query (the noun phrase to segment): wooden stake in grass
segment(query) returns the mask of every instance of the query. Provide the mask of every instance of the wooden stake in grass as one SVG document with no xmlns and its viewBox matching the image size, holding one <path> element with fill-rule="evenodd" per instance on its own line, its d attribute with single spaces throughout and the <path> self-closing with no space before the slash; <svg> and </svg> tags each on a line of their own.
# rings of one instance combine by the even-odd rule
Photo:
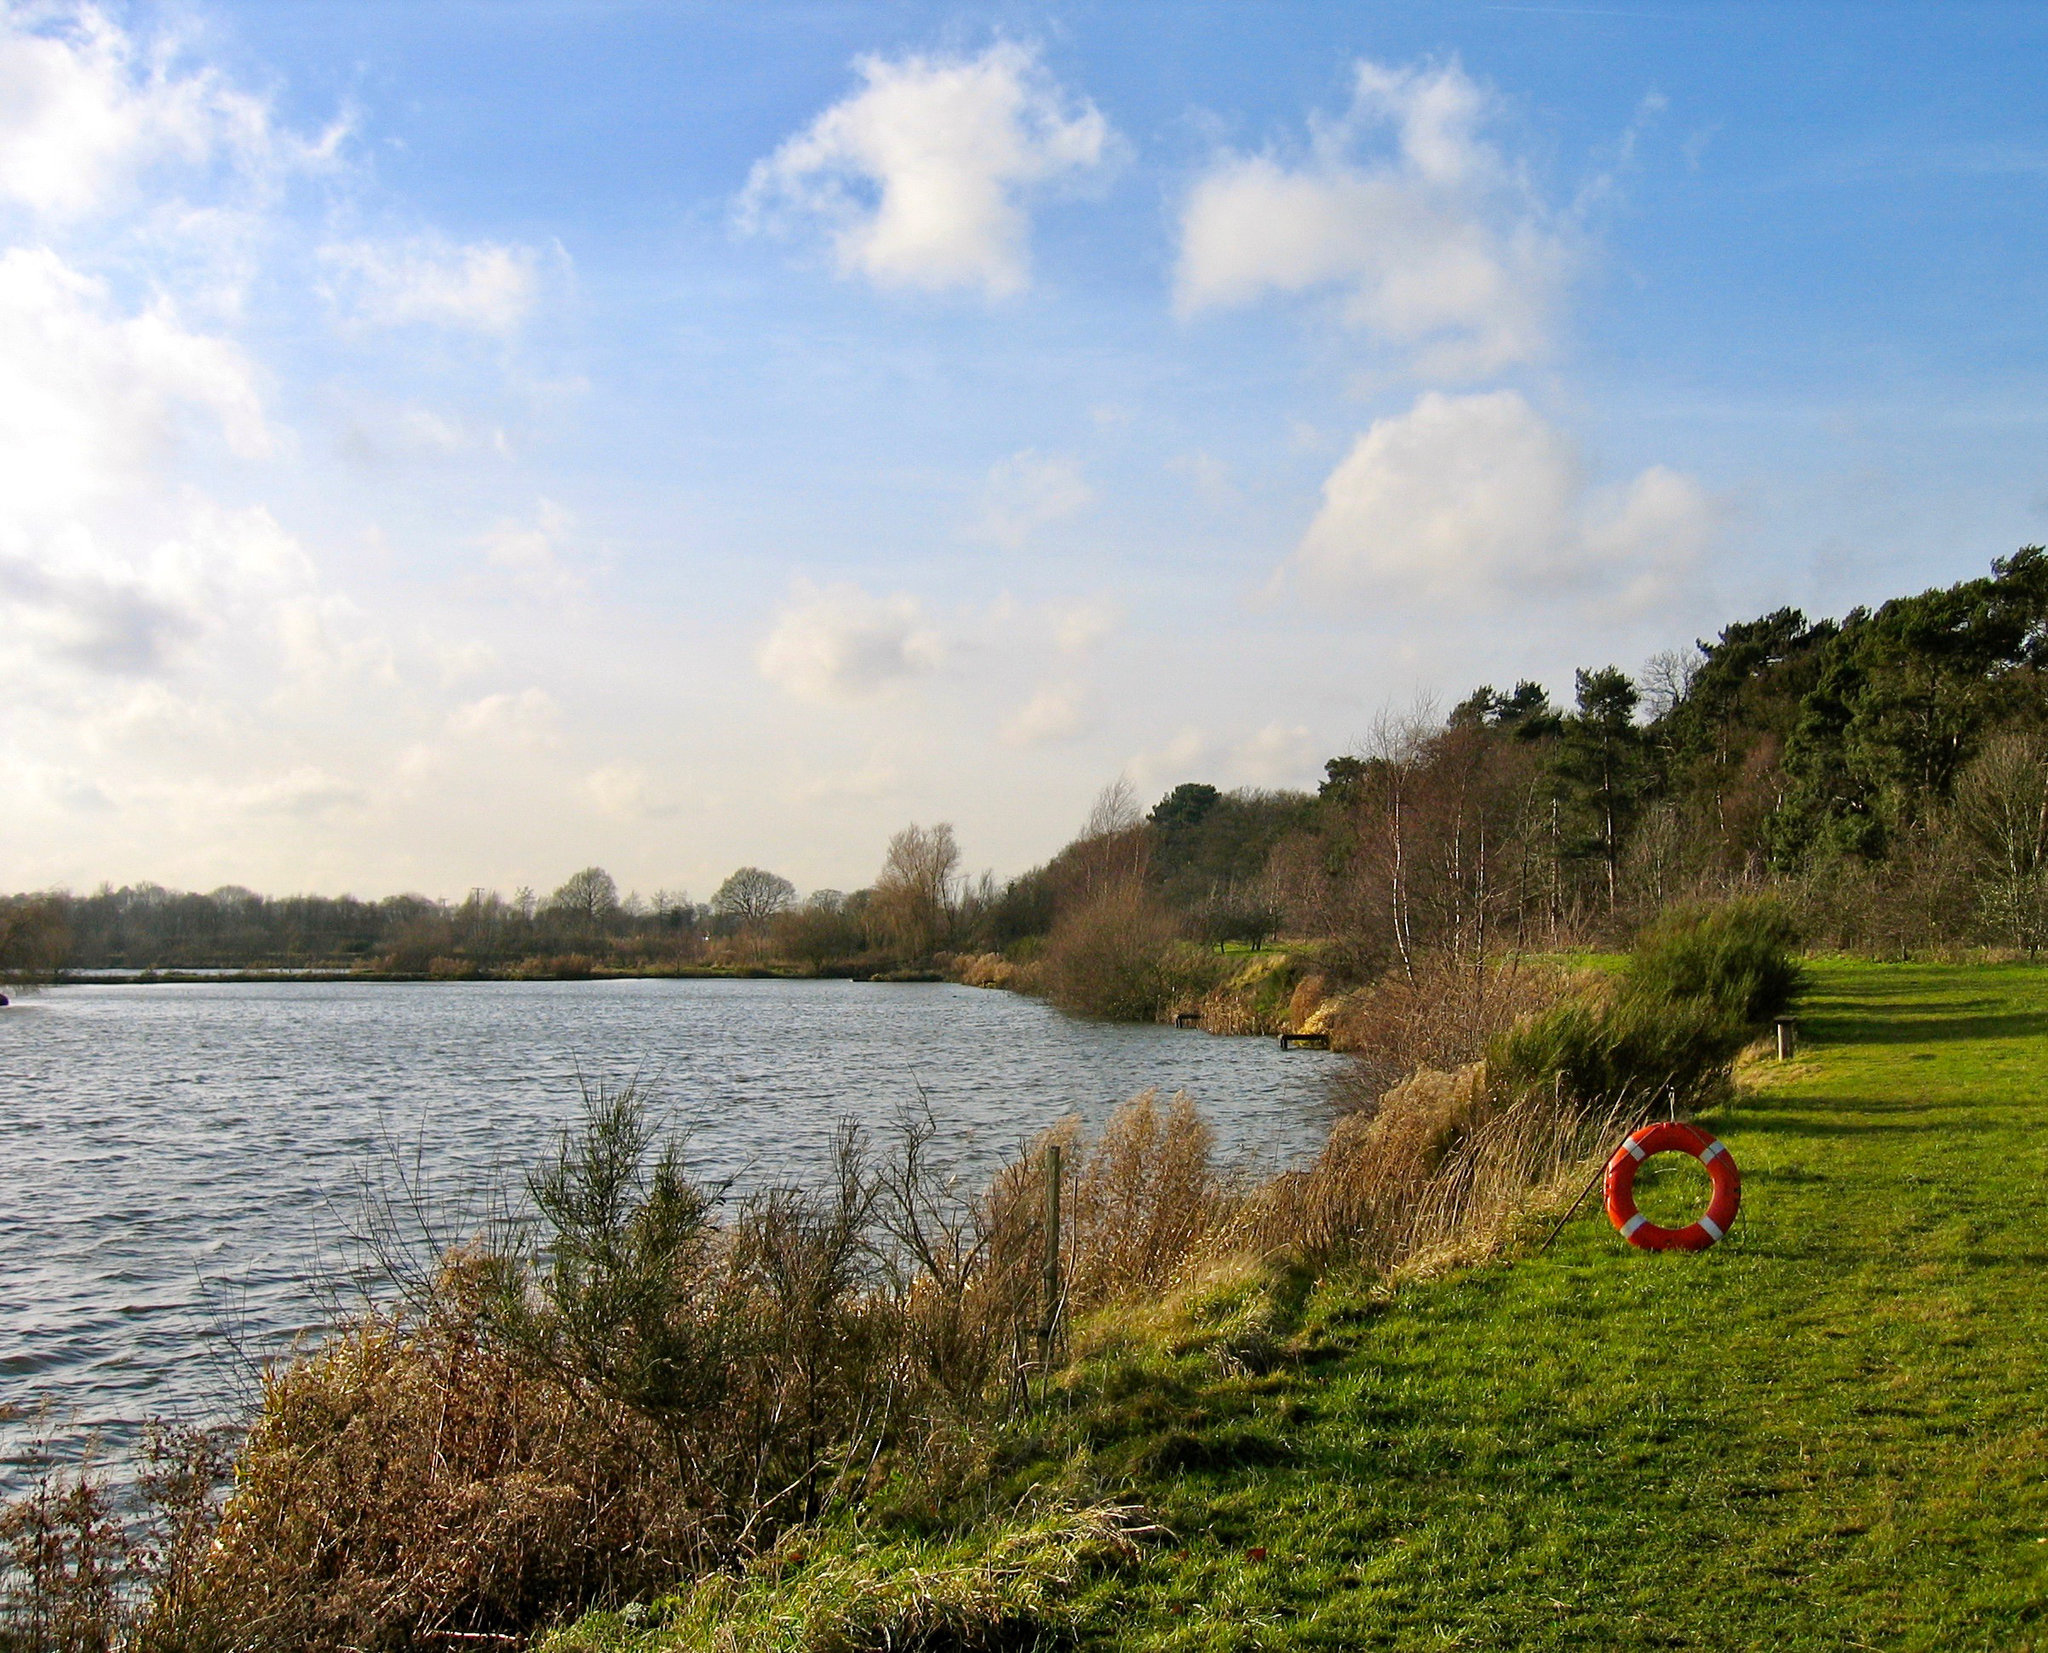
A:
<svg viewBox="0 0 2048 1653">
<path fill-rule="evenodd" d="M 1060 1301 L 1060 1251 L 1062 1147 L 1055 1143 L 1047 1146 L 1045 1156 L 1045 1245 L 1043 1269 L 1044 1311 L 1040 1332 L 1041 1369 L 1049 1375 Z"/>
</svg>

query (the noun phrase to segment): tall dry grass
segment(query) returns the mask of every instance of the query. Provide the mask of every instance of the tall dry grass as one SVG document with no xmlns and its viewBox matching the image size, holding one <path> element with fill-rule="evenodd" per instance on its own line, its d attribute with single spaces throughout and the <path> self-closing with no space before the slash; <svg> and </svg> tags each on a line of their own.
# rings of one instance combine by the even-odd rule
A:
<svg viewBox="0 0 2048 1653">
<path fill-rule="evenodd" d="M 1342 1118 L 1311 1168 L 1277 1178 L 1259 1191 L 1245 1225 L 1266 1248 L 1292 1250 L 1319 1267 L 1340 1261 L 1383 1273 L 1449 1244 L 1485 1245 L 1528 1208 L 1532 1195 L 1608 1151 L 1654 1105 L 1647 1091 L 1588 1106 L 1554 1086 L 1510 1087 L 1491 1080 L 1484 1062 L 1449 1071 L 1422 1070 L 1386 1093 L 1374 1109 Z"/>
<path fill-rule="evenodd" d="M 1519 955 L 1470 960 L 1439 953 L 1419 960 L 1413 974 L 1396 971 L 1323 1007 L 1320 1013 L 1335 1047 L 1350 1052 L 1356 1061 L 1340 1082 L 1341 1099 L 1352 1108 L 1371 1108 L 1381 1096 L 1417 1073 L 1451 1073 L 1483 1059 L 1492 1041 L 1519 1023 L 1567 1000 L 1600 991 L 1600 980 L 1587 972 Z"/>
</svg>

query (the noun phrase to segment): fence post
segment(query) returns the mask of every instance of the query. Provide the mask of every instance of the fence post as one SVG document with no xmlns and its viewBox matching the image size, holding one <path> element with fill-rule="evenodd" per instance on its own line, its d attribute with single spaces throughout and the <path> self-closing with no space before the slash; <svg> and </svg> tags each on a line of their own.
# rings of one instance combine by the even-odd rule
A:
<svg viewBox="0 0 2048 1653">
<path fill-rule="evenodd" d="M 1049 1377 L 1060 1302 L 1060 1252 L 1062 1149 L 1057 1143 L 1048 1145 L 1045 1155 L 1045 1201 L 1043 1278 L 1044 1310 L 1040 1333 L 1041 1368 Z"/>
<path fill-rule="evenodd" d="M 1791 1060 L 1796 1050 L 1796 1020 L 1788 1017 L 1775 1018 L 1777 1057 L 1779 1061 Z"/>
</svg>

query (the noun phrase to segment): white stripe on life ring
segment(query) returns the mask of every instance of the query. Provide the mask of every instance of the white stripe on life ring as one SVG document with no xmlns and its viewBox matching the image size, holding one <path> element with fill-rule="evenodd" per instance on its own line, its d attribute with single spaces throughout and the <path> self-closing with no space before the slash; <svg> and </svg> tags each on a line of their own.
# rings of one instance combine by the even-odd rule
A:
<svg viewBox="0 0 2048 1653">
<path fill-rule="evenodd" d="M 1709 1164 L 1718 1156 L 1727 1152 L 1724 1145 L 1717 1139 L 1713 1139 L 1699 1157 L 1702 1164 Z"/>
<path fill-rule="evenodd" d="M 1645 1150 L 1638 1145 L 1634 1140 L 1630 1139 L 1623 1145 L 1636 1161 L 1641 1162 L 1647 1157 Z"/>
<path fill-rule="evenodd" d="M 1706 1232 L 1712 1240 L 1718 1242 L 1724 1235 L 1724 1231 L 1710 1216 L 1703 1216 L 1698 1219 L 1698 1226 Z"/>
<path fill-rule="evenodd" d="M 1622 1235 L 1625 1239 L 1631 1238 L 1636 1231 L 1647 1223 L 1647 1218 L 1638 1212 L 1628 1220 L 1621 1230 Z"/>
</svg>

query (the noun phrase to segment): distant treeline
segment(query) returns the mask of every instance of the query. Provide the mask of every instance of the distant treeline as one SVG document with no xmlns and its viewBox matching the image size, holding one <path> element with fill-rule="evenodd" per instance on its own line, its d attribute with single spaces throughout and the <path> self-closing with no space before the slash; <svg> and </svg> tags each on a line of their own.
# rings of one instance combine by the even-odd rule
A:
<svg viewBox="0 0 2048 1653">
<path fill-rule="evenodd" d="M 1820 944 L 1892 954 L 1967 943 L 2036 953 L 2048 936 L 2048 551 L 2028 546 L 1979 578 L 1821 621 L 1784 608 L 1654 661 L 1639 680 L 1611 665 L 1578 671 L 1568 706 L 1534 682 L 1480 687 L 1447 713 L 1384 719 L 1359 750 L 1331 759 L 1316 794 L 1179 784 L 1146 813 L 1124 784 L 1108 789 L 1078 837 L 1044 865 L 1007 882 L 966 879 L 951 827 L 908 827 L 892 840 L 871 888 L 799 897 L 786 878 L 742 867 L 703 905 L 675 892 L 623 897 L 602 868 L 585 868 L 549 895 L 474 891 L 463 902 L 175 893 L 150 886 L 0 900 L 0 967 L 18 977 L 56 967 L 336 966 L 443 975 L 753 966 L 856 975 L 937 969 L 1044 990 L 1079 1010 L 1150 1015 L 1213 986 L 1218 951 L 1284 938 L 1336 981 L 1371 981 L 1392 968 L 1413 978 L 1420 959 L 1621 941 L 1672 902 L 1772 892 Z"/>
</svg>

